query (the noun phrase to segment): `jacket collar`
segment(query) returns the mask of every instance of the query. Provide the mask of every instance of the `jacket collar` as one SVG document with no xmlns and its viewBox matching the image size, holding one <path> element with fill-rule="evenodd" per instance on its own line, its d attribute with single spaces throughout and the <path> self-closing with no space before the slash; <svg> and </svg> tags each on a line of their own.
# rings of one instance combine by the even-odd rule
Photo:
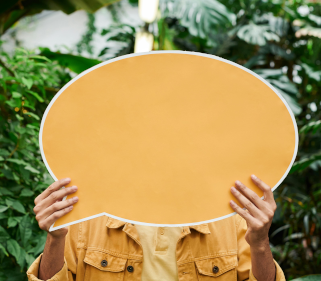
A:
<svg viewBox="0 0 321 281">
<path fill-rule="evenodd" d="M 188 227 L 191 229 L 193 229 L 201 233 L 205 234 L 209 234 L 212 232 L 210 232 L 208 224 L 202 224 L 200 225 L 193 225 Z"/>
<path fill-rule="evenodd" d="M 137 230 L 133 224 L 122 221 L 109 217 L 108 217 L 106 225 L 108 228 L 112 228 L 116 229 L 122 227 L 123 227 L 122 230 L 123 231 L 140 245 L 141 245 Z"/>
<path fill-rule="evenodd" d="M 125 225 L 126 223 L 126 222 L 115 219 L 111 217 L 108 217 L 106 225 L 109 228 L 118 228 Z"/>
<path fill-rule="evenodd" d="M 109 228 L 119 228 L 125 225 L 127 226 L 122 230 L 128 230 L 133 226 L 132 224 L 109 217 L 108 218 L 106 225 Z M 209 229 L 208 224 L 200 224 L 202 225 L 197 225 L 189 226 L 187 227 L 189 231 L 188 231 L 190 234 L 190 229 L 193 229 L 203 234 L 209 234 L 211 233 Z M 184 228 L 186 228 L 185 226 Z"/>
</svg>

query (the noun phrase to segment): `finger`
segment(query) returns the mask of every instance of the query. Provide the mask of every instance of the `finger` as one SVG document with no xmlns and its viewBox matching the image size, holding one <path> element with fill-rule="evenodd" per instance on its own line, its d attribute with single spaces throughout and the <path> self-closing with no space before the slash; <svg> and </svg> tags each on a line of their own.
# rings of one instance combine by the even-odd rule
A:
<svg viewBox="0 0 321 281">
<path fill-rule="evenodd" d="M 35 205 L 36 205 L 40 202 L 46 198 L 52 193 L 58 190 L 69 183 L 70 183 L 71 179 L 69 178 L 63 178 L 65 179 L 61 179 L 53 183 L 44 191 L 38 196 L 36 197 L 34 201 Z"/>
<path fill-rule="evenodd" d="M 249 211 L 252 216 L 258 218 L 262 217 L 262 212 L 249 200 L 241 193 L 235 188 L 233 187 L 232 186 L 231 191 L 232 193 L 239 202 Z"/>
<path fill-rule="evenodd" d="M 243 209 L 236 203 L 232 200 L 230 201 L 230 205 L 234 211 L 240 215 L 240 216 L 246 220 L 249 225 L 254 225 L 256 223 L 256 219 L 250 214 L 245 210 Z"/>
<path fill-rule="evenodd" d="M 58 201 L 42 211 L 36 215 L 36 219 L 38 222 L 45 219 L 55 212 L 68 207 L 78 202 L 79 198 L 75 196 L 67 200 L 62 201 Z"/>
<path fill-rule="evenodd" d="M 251 178 L 255 185 L 261 189 L 264 193 L 264 197 L 265 201 L 270 202 L 274 202 L 274 198 L 273 193 L 270 186 L 269 186 L 260 179 L 254 175 L 252 175 Z"/>
<path fill-rule="evenodd" d="M 63 216 L 70 212 L 73 208 L 73 206 L 70 206 L 68 207 L 53 213 L 49 217 L 44 220 L 40 222 L 39 223 L 39 227 L 44 230 L 49 231 L 49 229 L 53 223 Z"/>
<path fill-rule="evenodd" d="M 43 210 L 47 208 L 51 205 L 55 203 L 59 200 L 63 198 L 68 195 L 75 193 L 77 191 L 77 187 L 76 186 L 73 186 L 65 188 L 59 190 L 52 193 L 46 198 L 39 203 L 34 209 L 34 210 L 36 214 Z"/>
<path fill-rule="evenodd" d="M 247 187 L 241 182 L 239 181 L 237 181 L 235 182 L 237 190 L 239 191 L 255 205 L 261 210 L 265 210 L 266 208 L 263 201 L 262 200 L 255 192 L 251 190 Z"/>
</svg>

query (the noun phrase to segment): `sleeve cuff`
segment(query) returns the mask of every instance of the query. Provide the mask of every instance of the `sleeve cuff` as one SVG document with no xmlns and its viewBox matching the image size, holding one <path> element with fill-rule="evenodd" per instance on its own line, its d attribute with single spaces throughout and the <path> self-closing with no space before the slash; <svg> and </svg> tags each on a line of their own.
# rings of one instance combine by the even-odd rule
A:
<svg viewBox="0 0 321 281">
<path fill-rule="evenodd" d="M 276 270 L 276 274 L 275 281 L 286 281 L 283 271 L 279 265 L 275 260 L 273 260 L 275 265 Z M 252 272 L 252 268 L 251 270 L 250 268 L 249 281 L 257 281 L 257 280 L 254 276 Z"/>
<path fill-rule="evenodd" d="M 38 278 L 39 267 L 42 255 L 42 253 L 32 264 L 28 270 L 27 272 L 28 280 L 29 281 L 41 281 L 43 280 Z M 68 281 L 68 270 L 66 260 L 65 261 L 63 267 L 60 271 L 55 274 L 52 278 L 46 280 L 49 281 Z"/>
</svg>

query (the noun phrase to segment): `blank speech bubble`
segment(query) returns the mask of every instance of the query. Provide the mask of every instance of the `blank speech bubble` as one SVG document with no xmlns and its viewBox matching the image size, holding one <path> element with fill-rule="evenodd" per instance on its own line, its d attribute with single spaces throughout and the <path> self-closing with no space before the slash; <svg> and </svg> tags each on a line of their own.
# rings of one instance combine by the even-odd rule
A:
<svg viewBox="0 0 321 281">
<path fill-rule="evenodd" d="M 200 224 L 222 219 L 235 214 L 228 204 L 232 197 L 230 190 L 236 180 L 240 180 L 262 197 L 262 192 L 251 182 L 250 175 L 255 174 L 275 189 L 287 175 L 294 161 L 297 152 L 298 138 L 297 127 L 294 116 L 283 98 L 269 83 L 253 72 L 239 65 L 215 56 L 192 52 L 174 51 L 158 51 L 156 52 L 126 55 L 100 64 L 84 72 L 65 85 L 55 96 L 46 110 L 42 120 L 40 134 L 40 146 L 43 160 L 50 174 L 55 180 L 70 176 L 72 185 L 78 186 L 79 201 L 71 212 L 61 218 L 51 227 L 51 231 L 69 225 L 104 215 L 128 222 L 156 226 L 179 226 Z"/>
</svg>

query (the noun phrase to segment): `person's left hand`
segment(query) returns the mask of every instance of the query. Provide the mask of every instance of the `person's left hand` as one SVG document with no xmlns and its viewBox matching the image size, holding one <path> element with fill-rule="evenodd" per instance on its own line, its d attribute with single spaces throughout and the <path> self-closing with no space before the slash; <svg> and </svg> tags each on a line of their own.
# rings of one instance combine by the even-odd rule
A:
<svg viewBox="0 0 321 281">
<path fill-rule="evenodd" d="M 265 183 L 254 175 L 252 175 L 251 178 L 255 185 L 261 189 L 264 193 L 264 198 L 263 200 L 253 191 L 248 188 L 242 183 L 240 181 L 236 181 L 235 186 L 231 188 L 231 192 L 237 199 L 247 210 L 247 211 L 242 208 L 232 200 L 230 202 L 231 207 L 242 217 L 246 220 L 248 228 L 245 237 L 246 240 L 250 246 L 258 249 L 260 248 L 264 248 L 268 245 L 269 241 L 268 234 L 276 208 L 277 208 L 271 188 Z"/>
</svg>

